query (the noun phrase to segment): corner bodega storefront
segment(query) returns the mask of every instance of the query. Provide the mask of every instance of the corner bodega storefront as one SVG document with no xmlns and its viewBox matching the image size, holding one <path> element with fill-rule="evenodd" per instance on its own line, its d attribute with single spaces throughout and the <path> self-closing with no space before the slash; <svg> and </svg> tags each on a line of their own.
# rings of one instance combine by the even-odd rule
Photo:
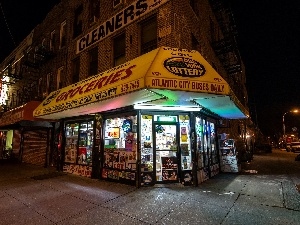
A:
<svg viewBox="0 0 300 225">
<path fill-rule="evenodd" d="M 159 183 L 180 182 L 186 184 L 198 184 L 219 172 L 219 155 L 216 143 L 216 126 L 218 118 L 246 118 L 245 113 L 226 82 L 205 60 L 197 51 L 164 47 L 161 47 L 131 61 L 77 83 L 53 92 L 37 108 L 34 112 L 34 117 L 48 119 L 60 119 L 63 125 L 61 147 L 62 161 L 66 172 L 97 178 L 107 179 L 139 186 Z M 210 113 L 202 113 L 203 110 Z"/>
</svg>

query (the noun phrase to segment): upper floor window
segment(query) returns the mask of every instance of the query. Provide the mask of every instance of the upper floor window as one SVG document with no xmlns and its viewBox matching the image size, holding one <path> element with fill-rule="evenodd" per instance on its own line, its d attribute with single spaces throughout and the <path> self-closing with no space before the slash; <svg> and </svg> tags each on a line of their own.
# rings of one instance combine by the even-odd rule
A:
<svg viewBox="0 0 300 225">
<path fill-rule="evenodd" d="M 55 47 L 55 30 L 53 30 L 50 35 L 50 40 L 49 47 L 50 51 L 54 51 Z"/>
<path fill-rule="evenodd" d="M 76 8 L 75 13 L 74 19 L 73 36 L 74 38 L 81 34 L 82 32 L 82 30 L 83 26 L 82 28 L 83 23 L 82 18 L 83 10 L 83 6 L 82 4 Z"/>
<path fill-rule="evenodd" d="M 12 58 L 9 62 L 7 66 L 7 68 L 6 72 L 10 75 L 11 74 L 15 74 L 16 73 L 15 62 L 14 64 L 15 58 Z"/>
<path fill-rule="evenodd" d="M 190 5 L 194 10 L 195 4 L 195 0 L 190 0 Z"/>
<path fill-rule="evenodd" d="M 195 50 L 199 51 L 199 43 L 195 36 L 192 34 L 192 49 Z"/>
<path fill-rule="evenodd" d="M 151 18 L 146 20 L 141 23 L 141 54 L 144 54 L 152 50 L 157 48 L 157 20 L 156 15 L 155 17 L 151 17 Z"/>
<path fill-rule="evenodd" d="M 61 23 L 60 32 L 60 48 L 64 47 L 66 44 L 66 21 L 65 21 Z"/>
<path fill-rule="evenodd" d="M 114 66 L 116 66 L 122 64 L 126 62 L 125 57 L 126 50 L 125 37 L 125 33 L 123 33 L 115 38 L 114 38 L 113 42 L 114 60 Z"/>
<path fill-rule="evenodd" d="M 50 94 L 53 90 L 53 78 L 52 73 L 48 73 L 46 79 L 46 95 Z"/>
<path fill-rule="evenodd" d="M 73 84 L 79 82 L 80 66 L 80 59 L 79 57 L 75 59 L 72 62 L 72 82 Z"/>
<path fill-rule="evenodd" d="M 216 27 L 214 21 L 213 22 L 212 18 L 210 18 L 210 31 L 211 41 L 213 42 L 218 40 L 216 29 Z"/>
<path fill-rule="evenodd" d="M 190 4 L 190 5 L 194 11 L 195 7 L 195 0 L 189 0 Z"/>
<path fill-rule="evenodd" d="M 63 66 L 59 68 L 57 72 L 56 87 L 57 90 L 62 88 L 62 78 L 64 74 L 64 68 Z"/>
<path fill-rule="evenodd" d="M 93 49 L 89 51 L 89 69 L 88 74 L 89 76 L 96 75 L 98 72 L 98 47 L 97 47 L 93 48 Z"/>
<path fill-rule="evenodd" d="M 47 45 L 46 40 L 44 37 L 42 41 L 41 47 L 45 49 L 46 47 L 47 49 Z"/>
<path fill-rule="evenodd" d="M 41 97 L 42 97 L 43 93 L 43 79 L 41 78 L 39 78 L 38 83 L 38 96 Z"/>
<path fill-rule="evenodd" d="M 196 0 L 190 0 L 189 3 L 190 1 L 190 5 L 192 9 L 195 13 L 198 17 L 200 13 L 199 12 L 199 8 L 197 7 Z"/>
<path fill-rule="evenodd" d="M 121 3 L 122 5 L 123 0 L 113 0 L 113 6 L 114 8 L 120 5 Z"/>
<path fill-rule="evenodd" d="M 89 22 L 90 24 L 95 22 L 99 20 L 100 14 L 100 1 L 98 0 L 89 0 Z"/>
</svg>

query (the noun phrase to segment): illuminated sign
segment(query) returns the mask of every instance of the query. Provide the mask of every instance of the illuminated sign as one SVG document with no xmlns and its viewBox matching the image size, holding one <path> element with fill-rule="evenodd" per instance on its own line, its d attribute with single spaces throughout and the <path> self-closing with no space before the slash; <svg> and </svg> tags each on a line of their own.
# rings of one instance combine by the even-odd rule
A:
<svg viewBox="0 0 300 225">
<path fill-rule="evenodd" d="M 156 116 L 155 114 L 155 121 L 164 122 L 177 122 L 177 116 Z"/>
<path fill-rule="evenodd" d="M 8 76 L 4 76 L 6 77 L 2 78 L 1 83 L 0 98 L 0 105 L 6 105 L 6 101 L 8 98 L 8 94 L 7 96 L 8 91 L 8 87 L 7 83 L 9 82 L 9 78 Z"/>
<path fill-rule="evenodd" d="M 183 57 L 172 57 L 174 58 L 170 58 L 164 61 L 164 65 L 167 70 L 172 73 L 179 76 L 186 77 L 199 77 L 204 75 L 206 71 L 203 65 L 200 63 L 192 59 Z"/>
<path fill-rule="evenodd" d="M 111 127 L 108 132 L 108 137 L 112 138 L 116 138 L 116 139 L 120 138 L 120 128 L 118 127 Z"/>
<path fill-rule="evenodd" d="M 88 47 L 100 41 L 119 30 L 125 26 L 131 23 L 136 20 L 169 1 L 170 0 L 138 0 L 133 3 L 119 12 L 96 28 L 77 41 L 76 50 L 77 54 L 84 50 Z"/>
</svg>

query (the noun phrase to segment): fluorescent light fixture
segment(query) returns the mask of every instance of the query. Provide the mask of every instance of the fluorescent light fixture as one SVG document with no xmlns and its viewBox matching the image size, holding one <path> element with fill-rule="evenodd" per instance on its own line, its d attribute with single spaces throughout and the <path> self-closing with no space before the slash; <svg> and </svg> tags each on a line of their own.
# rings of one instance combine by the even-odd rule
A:
<svg viewBox="0 0 300 225">
<path fill-rule="evenodd" d="M 138 105 L 134 105 L 134 109 L 152 109 L 163 110 L 170 111 L 174 110 L 179 111 L 199 111 L 202 109 L 199 107 L 194 107 L 178 106 L 169 106 L 153 105 L 142 105 L 136 104 Z"/>
</svg>

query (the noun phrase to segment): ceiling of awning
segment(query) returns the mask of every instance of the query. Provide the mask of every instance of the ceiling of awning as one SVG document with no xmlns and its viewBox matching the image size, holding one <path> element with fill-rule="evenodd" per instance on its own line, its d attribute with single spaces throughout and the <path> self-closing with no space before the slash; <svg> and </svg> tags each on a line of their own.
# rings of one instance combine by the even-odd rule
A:
<svg viewBox="0 0 300 225">
<path fill-rule="evenodd" d="M 157 94 L 146 89 L 145 89 L 138 91 L 134 92 L 124 95 L 119 96 L 116 98 L 109 99 L 107 100 L 101 101 L 87 105 L 81 106 L 63 111 L 42 116 L 42 118 L 47 119 L 56 119 L 65 118 L 83 115 L 91 114 L 99 112 L 103 112 L 108 111 L 114 109 L 122 108 L 128 106 L 144 102 L 149 101 L 157 100 L 162 98 L 161 96 Z"/>
<path fill-rule="evenodd" d="M 122 108 L 127 106 L 142 105 L 146 105 L 169 106 L 164 110 L 172 110 L 172 107 L 179 106 L 183 106 L 193 108 L 198 107 L 200 112 L 203 107 L 207 109 L 221 117 L 231 119 L 241 119 L 246 117 L 242 110 L 238 108 L 230 97 L 231 96 L 217 95 L 200 93 L 191 93 L 179 91 L 175 91 L 165 90 L 163 91 L 155 89 L 147 90 L 149 89 L 144 89 L 139 91 L 134 92 L 114 98 L 99 102 L 62 111 L 62 112 L 55 113 L 43 116 L 44 119 L 56 119 L 65 118 L 102 112 L 108 111 L 114 109 Z"/>
<path fill-rule="evenodd" d="M 220 95 L 208 93 L 200 93 L 180 91 L 163 90 L 155 89 L 150 89 L 152 91 L 168 98 L 168 99 L 172 99 L 177 102 L 184 105 L 184 102 L 193 102 L 197 103 L 200 107 L 208 109 L 212 112 L 216 114 L 221 117 L 229 119 L 242 119 L 248 117 L 248 112 L 239 105 L 242 105 L 238 101 L 236 97 L 235 97 L 232 92 L 232 96 L 228 95 Z"/>
</svg>

